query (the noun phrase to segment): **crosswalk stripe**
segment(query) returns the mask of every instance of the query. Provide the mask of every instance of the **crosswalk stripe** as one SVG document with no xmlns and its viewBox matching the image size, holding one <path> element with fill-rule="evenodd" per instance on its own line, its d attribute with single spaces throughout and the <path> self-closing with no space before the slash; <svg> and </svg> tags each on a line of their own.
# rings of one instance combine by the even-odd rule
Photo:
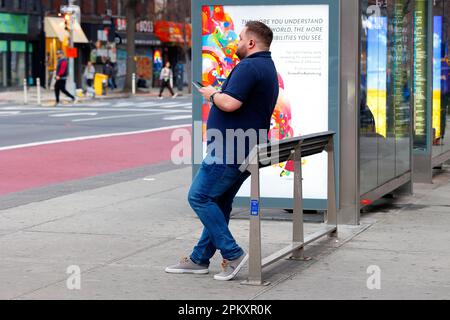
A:
<svg viewBox="0 0 450 320">
<path fill-rule="evenodd" d="M 191 106 L 191 103 L 184 103 L 182 104 L 165 105 L 160 106 L 163 108 L 169 108 L 184 107 Z"/>
<path fill-rule="evenodd" d="M 183 115 L 181 116 L 177 116 L 165 117 L 162 119 L 167 120 L 175 120 L 190 119 L 192 118 L 191 115 Z"/>
<path fill-rule="evenodd" d="M 21 113 L 21 111 L 0 111 L 0 116 L 5 116 L 16 115 Z"/>
</svg>

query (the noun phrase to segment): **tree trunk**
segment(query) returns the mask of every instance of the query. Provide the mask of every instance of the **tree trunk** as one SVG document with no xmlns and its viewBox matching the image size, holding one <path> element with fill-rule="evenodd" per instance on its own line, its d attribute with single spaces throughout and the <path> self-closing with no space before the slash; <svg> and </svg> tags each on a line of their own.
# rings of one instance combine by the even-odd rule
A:
<svg viewBox="0 0 450 320">
<path fill-rule="evenodd" d="M 186 16 L 183 23 L 183 38 L 184 42 L 183 47 L 185 62 L 186 68 L 188 89 L 188 93 L 192 93 L 192 86 L 191 81 L 192 83 L 191 66 L 191 61 L 189 55 L 188 40 L 187 38 L 186 25 L 189 20 Z"/>
<path fill-rule="evenodd" d="M 132 90 L 132 74 L 136 72 L 136 67 L 135 54 L 136 50 L 135 45 L 135 36 L 136 14 L 136 10 L 137 0 L 128 0 L 126 5 L 127 35 L 127 61 L 126 72 L 125 85 L 124 90 L 128 92 Z"/>
</svg>

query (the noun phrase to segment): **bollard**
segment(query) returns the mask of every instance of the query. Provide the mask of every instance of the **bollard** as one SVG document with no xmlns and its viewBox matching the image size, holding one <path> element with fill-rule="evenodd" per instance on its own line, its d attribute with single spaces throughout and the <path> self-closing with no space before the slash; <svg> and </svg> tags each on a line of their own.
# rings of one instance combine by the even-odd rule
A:
<svg viewBox="0 0 450 320">
<path fill-rule="evenodd" d="M 25 79 L 23 80 L 24 92 L 24 104 L 27 104 L 28 103 L 27 90 L 27 80 Z"/>
<path fill-rule="evenodd" d="M 41 90 L 40 86 L 41 88 L 40 78 L 38 78 L 36 79 L 37 95 L 37 103 L 40 107 L 41 103 Z"/>
<path fill-rule="evenodd" d="M 132 94 L 135 95 L 136 93 L 136 75 L 134 72 L 132 75 Z"/>
</svg>

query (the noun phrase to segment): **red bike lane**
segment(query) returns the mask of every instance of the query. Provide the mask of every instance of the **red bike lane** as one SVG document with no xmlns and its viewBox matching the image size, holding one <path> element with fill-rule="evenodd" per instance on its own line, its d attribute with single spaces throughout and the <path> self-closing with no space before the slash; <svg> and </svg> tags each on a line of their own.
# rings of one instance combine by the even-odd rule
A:
<svg viewBox="0 0 450 320">
<path fill-rule="evenodd" d="M 163 162 L 171 160 L 171 153 L 174 146 L 180 143 L 180 141 L 171 141 L 172 132 L 177 129 L 172 128 L 149 132 L 97 138 L 91 138 L 84 140 L 65 142 L 60 142 L 0 151 L 0 195 L 12 193 L 46 186 L 54 184 L 96 176 Z M 186 155 L 190 156 L 190 141 Z M 182 128 L 191 132 L 191 127 Z"/>
</svg>

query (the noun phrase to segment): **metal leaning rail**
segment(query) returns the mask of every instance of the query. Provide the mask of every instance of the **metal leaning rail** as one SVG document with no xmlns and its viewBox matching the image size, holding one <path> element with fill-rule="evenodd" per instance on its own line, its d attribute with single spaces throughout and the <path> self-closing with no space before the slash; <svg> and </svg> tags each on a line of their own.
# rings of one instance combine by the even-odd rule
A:
<svg viewBox="0 0 450 320">
<path fill-rule="evenodd" d="M 334 147 L 333 140 L 334 132 L 329 131 L 320 133 L 297 137 L 271 143 L 256 145 L 252 150 L 241 170 L 248 170 L 251 174 L 251 207 L 249 241 L 249 268 L 248 279 L 241 283 L 249 285 L 267 285 L 270 283 L 262 280 L 262 269 L 275 262 L 291 254 L 290 259 L 299 260 L 304 260 L 304 246 L 326 235 L 337 237 L 337 223 L 334 164 Z M 261 253 L 261 230 L 260 205 L 260 188 L 259 169 L 284 162 L 289 160 L 294 160 L 294 199 L 293 222 L 293 235 L 291 244 L 275 253 L 263 259 Z M 326 225 L 320 230 L 304 238 L 302 195 L 302 177 L 301 158 L 321 153 L 324 151 L 328 152 L 328 187 L 327 218 Z"/>
</svg>

